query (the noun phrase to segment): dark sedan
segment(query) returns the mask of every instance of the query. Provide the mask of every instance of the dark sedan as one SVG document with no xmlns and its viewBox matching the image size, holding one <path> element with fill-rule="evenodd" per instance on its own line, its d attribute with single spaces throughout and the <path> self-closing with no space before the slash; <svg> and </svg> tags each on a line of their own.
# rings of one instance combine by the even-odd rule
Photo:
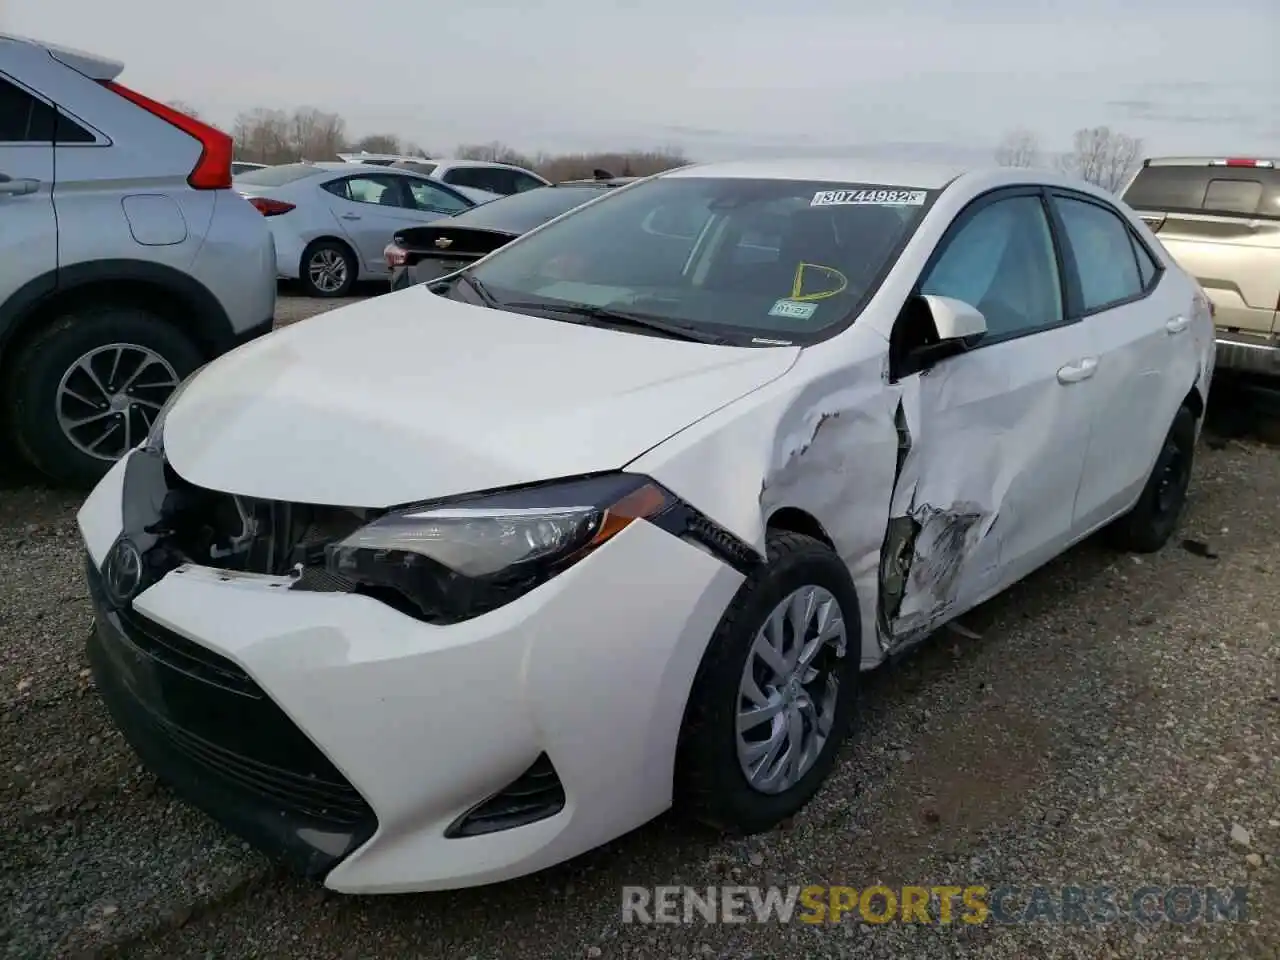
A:
<svg viewBox="0 0 1280 960">
<path fill-rule="evenodd" d="M 630 182 L 637 178 L 605 176 L 592 180 L 570 181 L 531 190 L 494 200 L 458 214 L 424 226 L 406 228 L 397 232 L 384 252 L 391 271 L 390 289 L 396 290 L 437 279 L 462 268 L 531 230 L 599 196 L 604 192 Z"/>
</svg>

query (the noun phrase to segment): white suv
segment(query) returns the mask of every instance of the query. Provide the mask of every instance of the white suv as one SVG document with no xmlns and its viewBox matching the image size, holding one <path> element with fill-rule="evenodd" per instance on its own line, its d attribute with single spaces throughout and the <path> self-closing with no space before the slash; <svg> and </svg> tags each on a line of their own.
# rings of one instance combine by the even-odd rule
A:
<svg viewBox="0 0 1280 960">
<path fill-rule="evenodd" d="M 146 435 L 153 418 L 177 384 L 203 363 L 271 329 L 276 297 L 274 250 L 264 219 L 231 189 L 232 140 L 220 131 L 115 83 L 124 66 L 111 60 L 0 33 L 0 343 L 0 418 L 17 453 L 54 480 L 76 485 L 90 484 Z"/>
</svg>

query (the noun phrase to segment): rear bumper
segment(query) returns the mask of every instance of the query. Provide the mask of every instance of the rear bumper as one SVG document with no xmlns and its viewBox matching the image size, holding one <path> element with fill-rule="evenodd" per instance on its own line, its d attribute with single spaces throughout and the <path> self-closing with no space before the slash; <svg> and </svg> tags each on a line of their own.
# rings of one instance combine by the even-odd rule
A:
<svg viewBox="0 0 1280 960">
<path fill-rule="evenodd" d="M 1269 338 L 1256 338 L 1220 332 L 1216 334 L 1216 369 L 1273 376 L 1280 376 L 1280 344 Z"/>
</svg>

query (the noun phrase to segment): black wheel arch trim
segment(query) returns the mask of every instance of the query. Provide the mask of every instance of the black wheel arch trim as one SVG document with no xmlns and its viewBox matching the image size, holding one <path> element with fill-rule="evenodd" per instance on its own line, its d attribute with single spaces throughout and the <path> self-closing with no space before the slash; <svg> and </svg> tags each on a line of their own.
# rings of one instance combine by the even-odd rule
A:
<svg viewBox="0 0 1280 960">
<path fill-rule="evenodd" d="M 0 356 L 27 320 L 51 299 L 97 283 L 113 281 L 135 281 L 179 297 L 185 306 L 183 327 L 195 340 L 200 348 L 211 356 L 224 352 L 238 344 L 239 339 L 225 310 L 214 295 L 199 281 L 176 268 L 152 262 L 121 258 L 88 261 L 57 268 L 27 282 L 0 306 Z"/>
</svg>

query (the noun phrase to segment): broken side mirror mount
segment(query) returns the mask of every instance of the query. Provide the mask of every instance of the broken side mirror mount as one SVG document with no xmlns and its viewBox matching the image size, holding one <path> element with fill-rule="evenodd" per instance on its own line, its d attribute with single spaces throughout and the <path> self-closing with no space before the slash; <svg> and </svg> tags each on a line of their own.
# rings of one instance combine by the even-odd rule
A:
<svg viewBox="0 0 1280 960">
<path fill-rule="evenodd" d="M 932 295 L 923 295 L 922 297 L 929 309 L 940 341 L 961 341 L 971 346 L 977 338 L 987 333 L 987 324 L 984 316 L 976 307 L 957 299 Z"/>
<path fill-rule="evenodd" d="M 932 295 L 921 295 L 919 299 L 932 321 L 934 335 L 911 350 L 910 363 L 913 372 L 924 370 L 950 357 L 964 352 L 974 346 L 987 331 L 986 319 L 979 310 L 966 302 L 951 298 Z"/>
</svg>

